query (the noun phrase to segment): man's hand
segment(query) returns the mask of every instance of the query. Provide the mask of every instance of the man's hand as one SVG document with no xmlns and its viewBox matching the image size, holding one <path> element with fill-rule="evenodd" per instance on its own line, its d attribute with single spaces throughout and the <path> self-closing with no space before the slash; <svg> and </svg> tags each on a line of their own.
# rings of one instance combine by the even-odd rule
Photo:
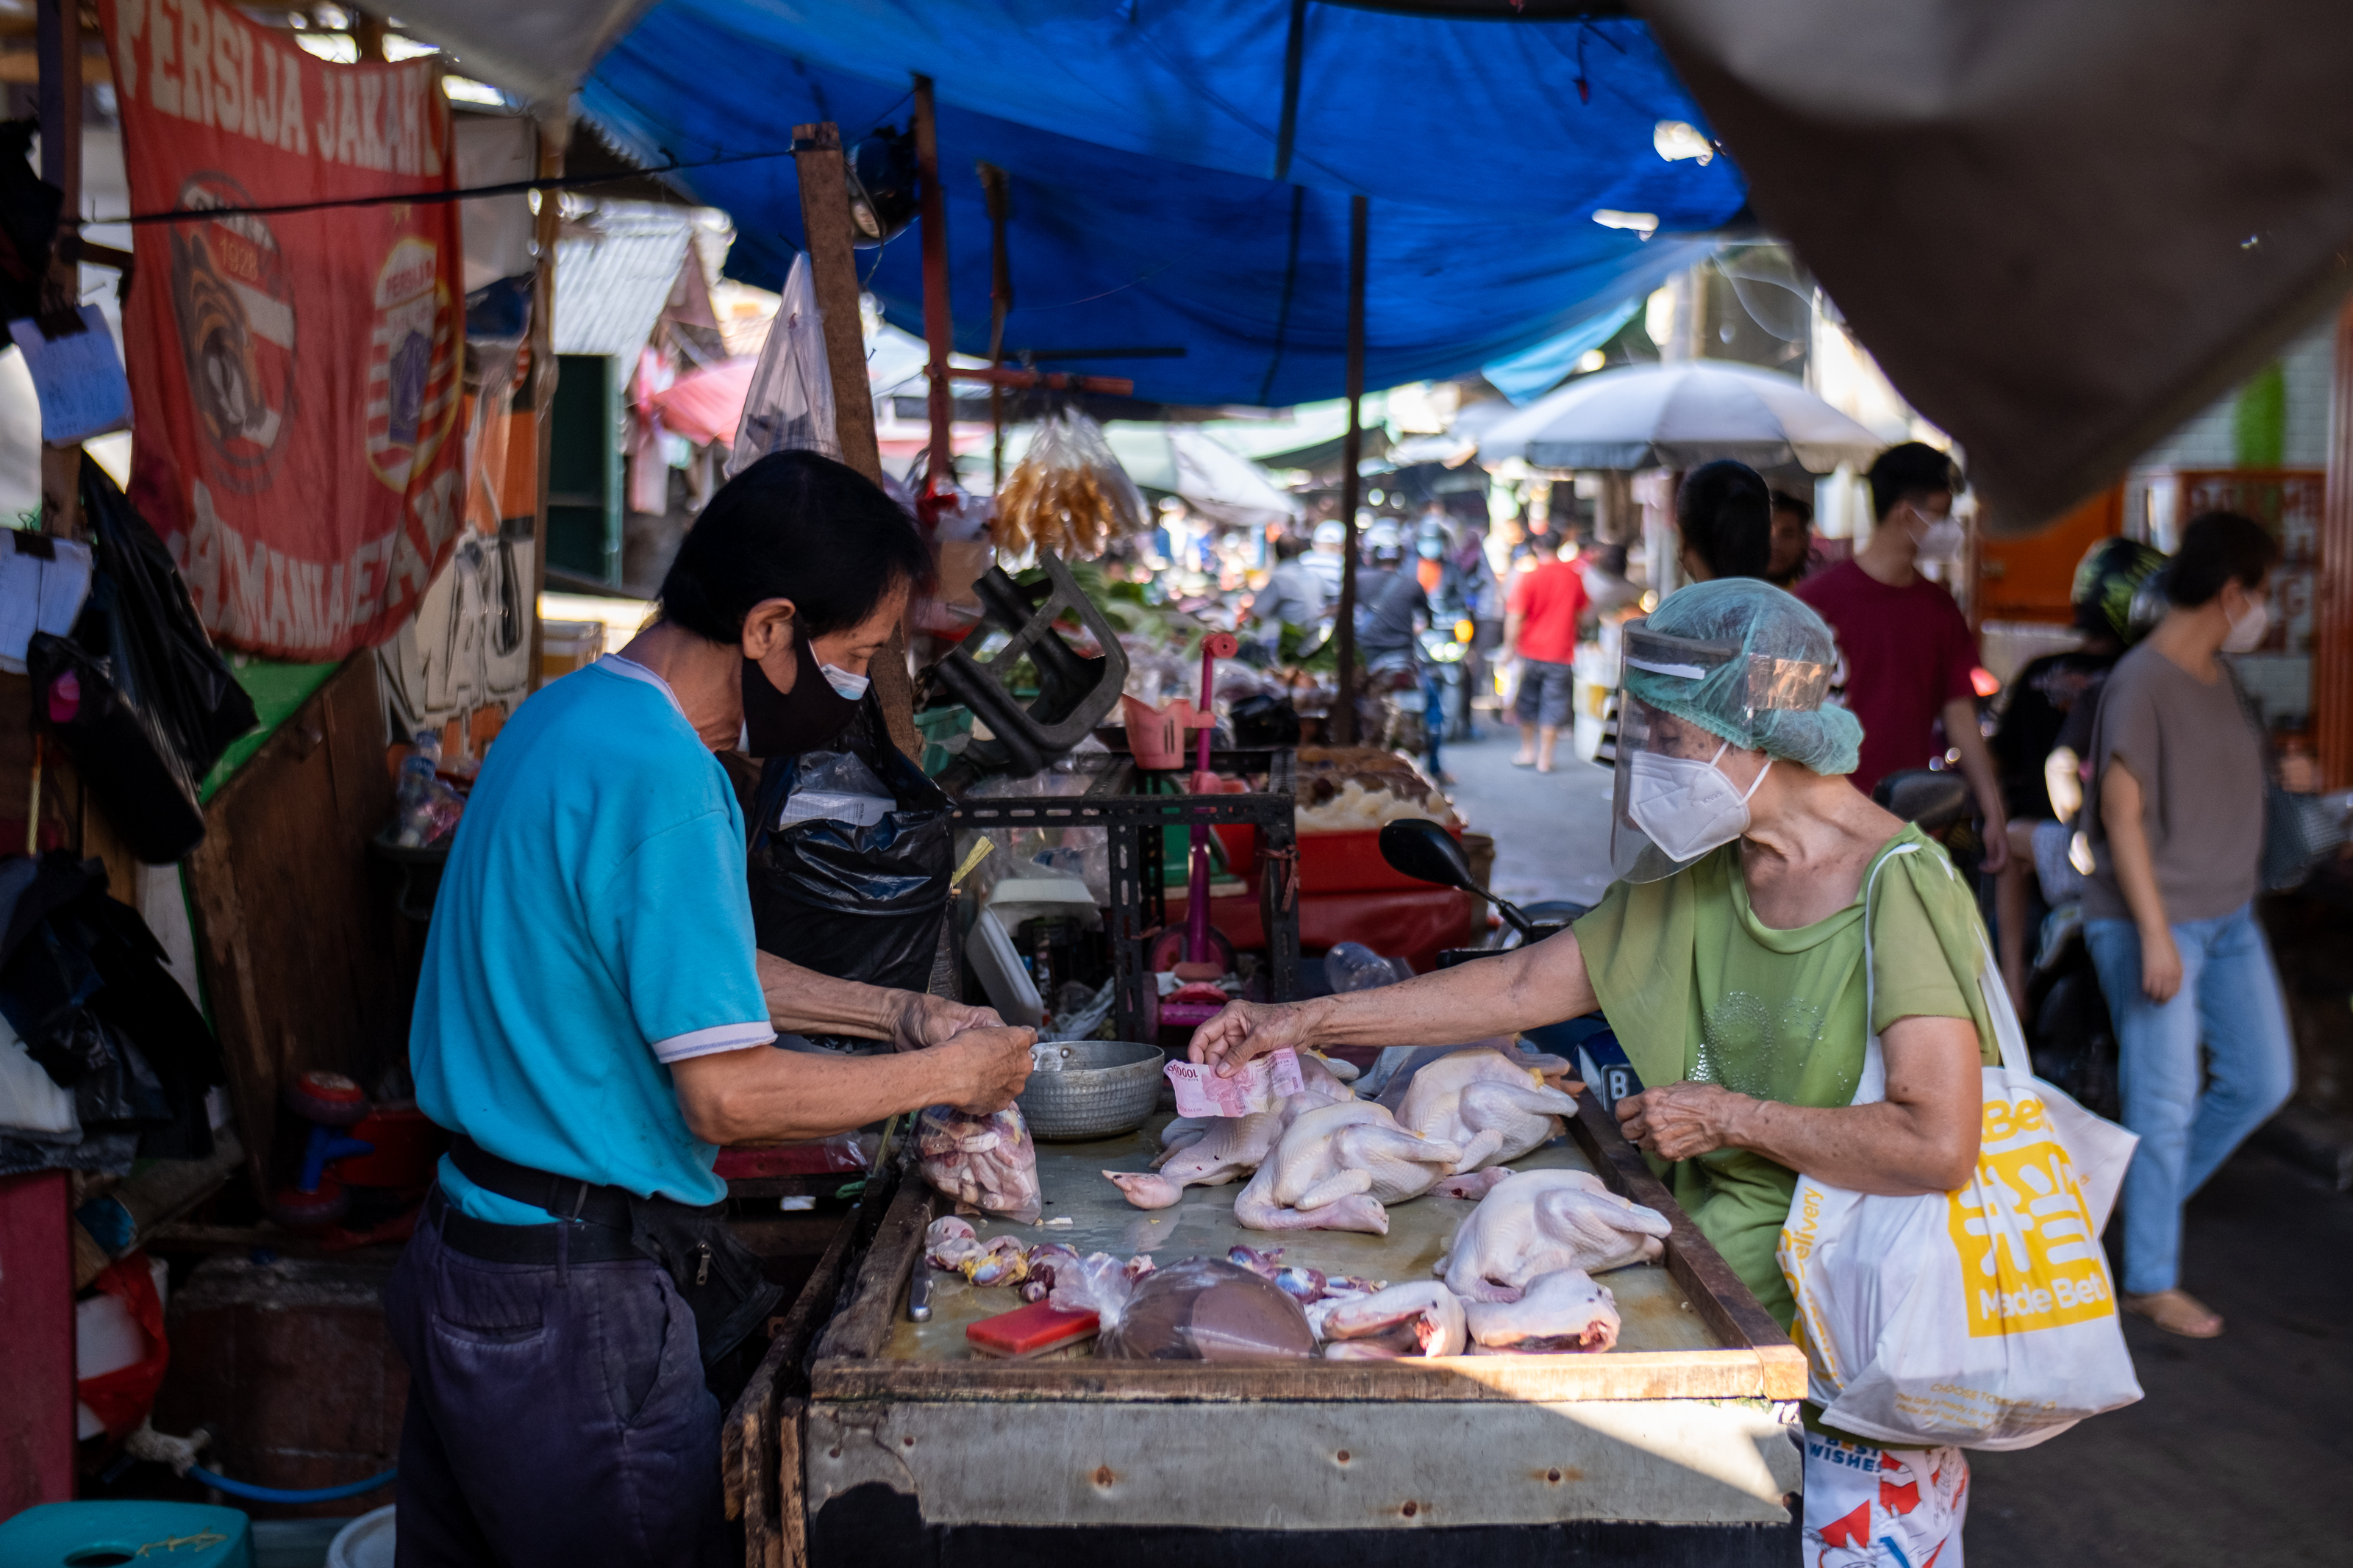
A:
<svg viewBox="0 0 2353 1568">
<path fill-rule="evenodd" d="M 1284 1047 L 1305 1048 L 1313 1045 L 1313 1030 L 1308 1004 L 1276 1005 L 1235 1001 L 1197 1028 L 1187 1048 L 1190 1061 L 1215 1066 L 1219 1077 L 1230 1079 L 1253 1058 Z"/>
<path fill-rule="evenodd" d="M 1745 1109 L 1755 1103 L 1751 1099 L 1711 1084 L 1680 1081 L 1620 1099 L 1614 1107 L 1627 1140 L 1669 1161 L 1680 1161 L 1715 1151 L 1734 1142 L 1734 1125 Z"/>
<path fill-rule="evenodd" d="M 2169 928 L 2158 927 L 2140 932 L 2142 989 L 2151 1001 L 2161 1005 L 2170 1002 L 2179 990 L 2183 976 L 2182 962 Z"/>
<path fill-rule="evenodd" d="M 894 1048 L 902 1052 L 941 1045 L 965 1030 L 1003 1027 L 1003 1019 L 990 1007 L 976 1006 L 922 993 L 895 992 L 890 1037 Z"/>
<path fill-rule="evenodd" d="M 966 1030 L 934 1048 L 940 1057 L 949 1058 L 953 1100 L 959 1109 L 976 1114 L 986 1114 L 1006 1108 L 1023 1090 L 1031 1069 L 1035 1029 L 997 1026 Z"/>
</svg>

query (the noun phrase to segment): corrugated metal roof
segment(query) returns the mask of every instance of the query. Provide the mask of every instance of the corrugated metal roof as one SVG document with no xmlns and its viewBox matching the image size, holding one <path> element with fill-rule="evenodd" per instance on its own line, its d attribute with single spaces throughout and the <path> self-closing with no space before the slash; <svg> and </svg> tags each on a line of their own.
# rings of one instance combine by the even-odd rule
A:
<svg viewBox="0 0 2353 1568">
<path fill-rule="evenodd" d="M 594 230 L 559 238 L 553 325 L 556 353 L 633 356 L 649 340 L 679 277 L 694 226 L 689 217 L 655 213 L 617 220 Z"/>
</svg>

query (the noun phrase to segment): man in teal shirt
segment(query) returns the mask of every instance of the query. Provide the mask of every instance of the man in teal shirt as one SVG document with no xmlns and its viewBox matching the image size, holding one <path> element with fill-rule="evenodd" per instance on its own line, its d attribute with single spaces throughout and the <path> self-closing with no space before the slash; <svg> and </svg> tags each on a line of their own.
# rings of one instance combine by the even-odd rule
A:
<svg viewBox="0 0 2353 1568">
<path fill-rule="evenodd" d="M 532 697 L 501 733 L 467 806 L 437 899 L 410 1040 L 420 1108 L 456 1139 L 385 1299 L 393 1333 L 412 1373 L 398 1494 L 403 1563 L 580 1565 L 726 1562 L 732 1552 L 720 1491 L 718 1421 L 776 1292 L 723 1224 L 715 1152 L 721 1143 L 824 1136 L 936 1102 L 991 1110 L 1009 1102 L 1027 1078 L 1032 1031 L 1005 1027 L 987 1010 L 826 977 L 755 950 L 746 880 L 744 822 L 715 750 L 784 756 L 825 745 L 857 712 L 870 661 L 885 647 L 930 563 L 911 519 L 861 476 L 830 460 L 797 452 L 764 458 L 722 489 L 688 535 L 663 586 L 660 619 L 621 651 Z M 772 1048 L 778 1030 L 871 1035 L 901 1047 L 890 1056 L 847 1060 Z"/>
</svg>

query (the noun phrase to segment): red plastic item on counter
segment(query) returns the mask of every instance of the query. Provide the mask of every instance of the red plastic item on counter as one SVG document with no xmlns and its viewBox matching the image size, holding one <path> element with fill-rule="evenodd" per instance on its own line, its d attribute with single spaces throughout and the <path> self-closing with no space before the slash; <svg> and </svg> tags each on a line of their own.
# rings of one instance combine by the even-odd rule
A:
<svg viewBox="0 0 2353 1568">
<path fill-rule="evenodd" d="M 996 1359 L 1029 1359 L 1094 1336 L 1100 1328 L 1098 1313 L 1059 1310 L 1044 1300 L 969 1324 L 965 1334 L 976 1354 Z"/>
</svg>

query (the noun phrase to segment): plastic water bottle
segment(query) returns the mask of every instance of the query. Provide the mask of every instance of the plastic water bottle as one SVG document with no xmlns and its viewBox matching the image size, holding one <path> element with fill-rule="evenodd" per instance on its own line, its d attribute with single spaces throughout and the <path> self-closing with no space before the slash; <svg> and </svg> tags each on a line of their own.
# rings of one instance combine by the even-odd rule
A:
<svg viewBox="0 0 2353 1568">
<path fill-rule="evenodd" d="M 1362 944 L 1345 941 L 1328 951 L 1324 961 L 1326 979 L 1333 993 L 1343 994 L 1392 984 L 1401 978 L 1389 962 Z"/>
</svg>

